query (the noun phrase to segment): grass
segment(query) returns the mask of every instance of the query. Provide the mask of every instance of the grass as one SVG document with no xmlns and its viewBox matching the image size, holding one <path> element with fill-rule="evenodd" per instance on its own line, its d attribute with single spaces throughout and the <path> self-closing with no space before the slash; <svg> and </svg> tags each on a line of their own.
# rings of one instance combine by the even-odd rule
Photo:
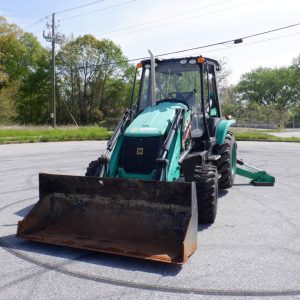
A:
<svg viewBox="0 0 300 300">
<path fill-rule="evenodd" d="M 31 127 L 29 128 L 24 127 L 18 128 L 0 129 L 0 144 L 13 143 L 22 143 L 60 141 L 70 141 L 93 140 L 107 140 L 111 136 L 111 132 L 107 131 L 107 129 L 99 127 L 81 127 L 77 128 L 73 127 L 61 127 L 54 129 L 47 127 Z"/>
<path fill-rule="evenodd" d="M 300 142 L 300 138 L 298 137 L 280 137 L 272 135 L 272 132 L 276 132 L 273 130 L 243 130 L 235 129 L 235 128 L 231 131 L 233 131 L 237 141 L 261 141 L 282 142 Z"/>
<path fill-rule="evenodd" d="M 54 129 L 47 127 L 36 126 L 34 127 L 4 127 L 0 128 L 0 144 L 15 143 L 49 142 L 52 141 L 70 141 L 93 140 L 106 140 L 110 138 L 111 132 L 104 128 L 98 127 L 71 127 L 65 126 Z M 238 141 L 262 141 L 285 142 L 300 142 L 300 138 L 294 137 L 279 137 L 272 135 L 273 130 L 249 130 L 234 128 L 230 129 L 234 132 L 235 136 Z"/>
</svg>

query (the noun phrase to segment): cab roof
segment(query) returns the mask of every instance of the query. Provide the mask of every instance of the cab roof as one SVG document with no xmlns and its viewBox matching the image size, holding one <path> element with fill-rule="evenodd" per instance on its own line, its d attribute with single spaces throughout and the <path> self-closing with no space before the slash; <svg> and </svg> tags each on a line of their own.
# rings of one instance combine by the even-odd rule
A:
<svg viewBox="0 0 300 300">
<path fill-rule="evenodd" d="M 189 60 L 193 59 L 197 60 L 197 58 L 202 57 L 201 55 L 199 56 L 181 57 L 177 58 L 163 59 L 155 58 L 155 62 L 159 64 L 160 63 L 175 62 L 179 62 L 182 60 Z M 218 61 L 207 57 L 203 57 L 208 64 L 215 65 L 216 69 L 219 70 L 221 69 L 221 67 Z M 149 59 L 145 59 L 147 60 L 142 60 L 141 63 L 143 66 L 151 63 L 151 60 Z"/>
</svg>

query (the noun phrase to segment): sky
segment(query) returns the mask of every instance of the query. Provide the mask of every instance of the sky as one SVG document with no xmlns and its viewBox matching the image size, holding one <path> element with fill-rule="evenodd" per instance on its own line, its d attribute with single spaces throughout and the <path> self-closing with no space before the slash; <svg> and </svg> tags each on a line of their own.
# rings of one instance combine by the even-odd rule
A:
<svg viewBox="0 0 300 300">
<path fill-rule="evenodd" d="M 51 23 L 51 14 L 55 12 L 59 32 L 68 37 L 72 35 L 76 37 L 86 34 L 91 34 L 99 39 L 108 38 L 112 40 L 121 47 L 124 54 L 130 59 L 148 56 L 148 48 L 156 55 L 184 49 L 188 49 L 235 39 L 289 25 L 300 23 L 300 0 L 294 0 L 163 0 L 63 0 L 0 0 L 0 15 L 6 17 L 9 22 L 18 24 L 23 30 L 34 33 L 44 46 L 51 46 L 43 39 L 42 30 L 48 31 L 46 22 Z M 231 43 L 165 56 L 160 58 L 198 55 L 225 60 L 227 69 L 231 71 L 229 82 L 233 84 L 237 83 L 241 75 L 258 67 L 278 67 L 291 65 L 292 59 L 300 55 L 300 24 L 291 28 L 247 39 L 240 44 Z"/>
</svg>

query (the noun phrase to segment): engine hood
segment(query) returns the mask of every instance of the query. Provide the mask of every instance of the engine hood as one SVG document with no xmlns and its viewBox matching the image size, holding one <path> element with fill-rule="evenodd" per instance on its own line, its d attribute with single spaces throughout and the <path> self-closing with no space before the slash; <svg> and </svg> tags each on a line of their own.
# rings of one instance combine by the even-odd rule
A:
<svg viewBox="0 0 300 300">
<path fill-rule="evenodd" d="M 125 131 L 124 136 L 131 137 L 152 137 L 163 136 L 169 128 L 175 116 L 176 109 L 188 109 L 185 105 L 181 103 L 167 102 L 163 102 L 153 106 L 147 108 L 135 118 Z"/>
</svg>

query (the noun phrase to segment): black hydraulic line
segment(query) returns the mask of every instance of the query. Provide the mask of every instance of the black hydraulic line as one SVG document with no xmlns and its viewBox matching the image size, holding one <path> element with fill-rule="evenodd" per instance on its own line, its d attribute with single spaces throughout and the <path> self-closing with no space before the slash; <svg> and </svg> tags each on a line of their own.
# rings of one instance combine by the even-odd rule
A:
<svg viewBox="0 0 300 300">
<path fill-rule="evenodd" d="M 116 129 L 113 134 L 113 135 L 107 144 L 107 150 L 108 152 L 112 151 L 113 147 L 114 147 L 121 132 L 123 125 L 127 122 L 130 117 L 130 111 L 132 110 L 128 110 L 126 111 L 125 111 L 122 118 L 118 124 Z"/>
<path fill-rule="evenodd" d="M 182 115 L 184 111 L 183 109 L 176 109 L 176 111 L 175 116 L 173 120 L 167 137 L 162 147 L 163 152 L 161 156 L 156 160 L 158 164 L 161 169 L 160 180 L 164 182 L 167 178 L 168 168 L 169 162 L 167 158 L 167 156 L 174 138 L 176 133 L 177 133 L 179 126 L 183 119 Z"/>
<path fill-rule="evenodd" d="M 178 162 L 179 164 L 183 164 L 182 163 L 185 158 L 190 152 L 192 148 L 191 145 L 187 150 L 180 154 L 182 155 L 179 156 Z"/>
<path fill-rule="evenodd" d="M 108 171 L 109 167 L 109 154 L 113 149 L 115 145 L 116 144 L 125 124 L 131 119 L 132 113 L 132 109 L 125 111 L 113 134 L 113 135 L 107 144 L 106 152 L 100 156 L 99 161 L 100 161 L 102 165 L 100 173 L 100 177 L 103 177 L 106 172 Z"/>
<path fill-rule="evenodd" d="M 167 155 L 169 151 L 174 137 L 177 132 L 179 125 L 182 120 L 182 114 L 184 110 L 182 109 L 177 109 L 176 112 L 176 114 L 171 126 L 169 133 L 163 145 L 163 149 L 164 151 L 162 156 L 163 160 Z"/>
</svg>

